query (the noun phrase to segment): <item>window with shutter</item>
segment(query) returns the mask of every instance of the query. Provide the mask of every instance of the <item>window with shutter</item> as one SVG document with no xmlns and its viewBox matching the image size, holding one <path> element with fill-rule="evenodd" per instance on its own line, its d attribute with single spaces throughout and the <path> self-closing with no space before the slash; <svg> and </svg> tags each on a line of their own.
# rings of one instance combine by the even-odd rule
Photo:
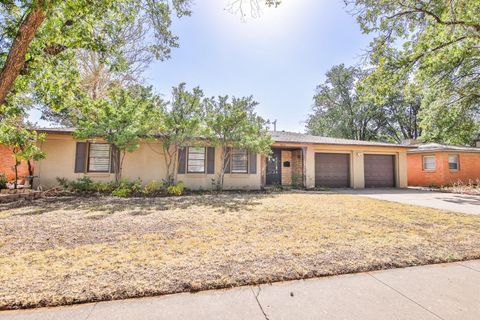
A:
<svg viewBox="0 0 480 320">
<path fill-rule="evenodd" d="M 109 172 L 111 164 L 110 165 L 111 156 L 110 158 L 111 152 L 109 144 L 101 143 L 90 143 L 89 145 L 88 168 L 88 172 Z"/>
<path fill-rule="evenodd" d="M 248 155 L 246 150 L 242 149 L 232 149 L 231 160 L 231 172 L 234 173 L 248 173 Z"/>
<path fill-rule="evenodd" d="M 204 147 L 188 147 L 187 169 L 188 174 L 189 173 L 205 173 L 205 161 L 206 157 L 205 156 L 206 152 Z"/>
</svg>

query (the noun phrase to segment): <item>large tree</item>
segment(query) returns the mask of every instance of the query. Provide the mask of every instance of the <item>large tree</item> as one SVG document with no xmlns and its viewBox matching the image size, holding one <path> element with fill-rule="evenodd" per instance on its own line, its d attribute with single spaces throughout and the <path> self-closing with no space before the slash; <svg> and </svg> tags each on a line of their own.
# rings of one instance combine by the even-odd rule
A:
<svg viewBox="0 0 480 320">
<path fill-rule="evenodd" d="M 405 140 L 414 140 L 419 139 L 422 133 L 420 113 L 421 103 L 423 98 L 422 89 L 419 85 L 407 77 L 398 82 L 397 86 L 388 87 L 384 90 L 382 95 L 378 95 L 378 85 L 375 71 L 365 72 L 365 76 L 356 83 L 355 87 L 360 100 L 367 104 L 372 105 L 380 113 L 378 117 L 382 120 L 378 123 L 379 127 L 377 138 L 383 140 L 395 142 L 401 142 Z"/>
<path fill-rule="evenodd" d="M 480 2 L 476 0 L 434 0 L 430 1 L 410 0 L 346 0 L 353 12 L 357 15 L 359 24 L 364 32 L 377 35 L 371 45 L 370 63 L 376 67 L 371 77 L 376 79 L 371 82 L 376 88 L 378 96 L 388 96 L 391 89 L 401 86 L 407 76 L 422 86 L 424 93 L 420 115 L 422 119 L 423 136 L 424 140 L 458 143 L 468 143 L 479 129 L 480 105 Z"/>
<path fill-rule="evenodd" d="M 307 120 L 307 131 L 312 134 L 359 140 L 368 140 L 375 139 L 380 128 L 381 116 L 380 108 L 369 102 L 359 99 L 355 85 L 364 76 L 364 72 L 358 68 L 354 67 L 347 67 L 342 64 L 332 67 L 326 74 L 326 81 L 318 86 L 314 98 L 313 112 L 309 116 Z"/>
<path fill-rule="evenodd" d="M 228 163 L 230 162 L 232 148 L 237 148 L 246 150 L 250 152 L 267 155 L 271 152 L 271 147 L 272 141 L 266 125 L 266 121 L 255 113 L 255 108 L 258 103 L 254 101 L 252 97 L 234 98 L 230 98 L 227 96 L 220 96 L 216 98 L 211 98 L 207 100 L 206 127 L 207 130 L 205 136 L 213 146 L 221 148 L 221 168 L 218 180 L 218 188 L 223 189 L 224 178 Z"/>
<path fill-rule="evenodd" d="M 185 82 L 172 89 L 172 100 L 166 107 L 163 117 L 163 126 L 158 139 L 162 142 L 163 156 L 167 170 L 167 175 L 165 178 L 167 184 L 173 184 L 175 174 L 178 164 L 178 153 L 181 147 L 185 147 L 188 142 L 201 136 L 205 128 L 204 121 L 205 111 L 204 96 L 203 91 L 197 87 L 191 91 L 187 91 Z"/>
<path fill-rule="evenodd" d="M 115 172 L 115 178 L 117 182 L 121 181 L 124 158 L 127 152 L 132 152 L 139 147 L 140 140 L 145 139 L 154 138 L 157 132 L 161 131 L 164 106 L 164 102 L 158 96 L 153 93 L 151 87 L 144 87 L 139 85 L 135 85 L 127 88 L 113 88 L 109 90 L 108 98 L 95 100 L 83 108 L 77 123 L 78 127 L 75 133 L 76 138 L 81 139 L 101 139 L 106 141 L 112 145 L 119 153 L 118 157 L 113 157 Z"/>
<path fill-rule="evenodd" d="M 150 45 L 146 38 L 149 36 L 146 22 L 149 19 L 145 16 L 141 16 L 133 20 L 127 22 L 119 27 L 115 32 L 110 41 L 117 41 L 122 38 L 121 44 L 117 48 L 115 52 L 103 53 L 82 49 L 77 49 L 75 55 L 79 77 L 78 82 L 79 91 L 89 99 L 93 100 L 107 98 L 109 90 L 113 87 L 121 87 L 125 88 L 132 85 L 144 83 L 143 72 L 148 67 L 155 57 Z M 51 108 L 50 105 L 39 105 L 42 112 L 42 119 L 65 126 L 74 127 L 80 111 L 73 104 L 61 109 Z M 76 94 L 76 99 L 80 96 Z"/>
<path fill-rule="evenodd" d="M 47 99 L 46 103 L 63 108 L 68 97 L 75 98 L 79 94 L 72 89 L 78 84 L 78 70 L 75 63 L 77 49 L 98 53 L 101 58 L 110 57 L 102 62 L 108 62 L 110 67 L 121 65 L 126 53 L 121 50 L 124 40 L 118 31 L 123 26 L 141 17 L 146 17 L 144 25 L 149 31 L 149 48 L 158 59 L 168 58 L 171 48 L 177 46 L 177 37 L 170 32 L 171 16 L 174 13 L 180 16 L 190 13 L 188 0 L 36 0 L 25 0 L 21 1 L 3 1 L 0 5 L 0 29 L 2 40 L 0 62 L 0 105 L 16 105 L 8 100 L 19 94 L 24 94 L 32 88 L 41 92 L 40 96 Z M 61 96 L 61 103 L 54 103 L 56 98 Z"/>
</svg>

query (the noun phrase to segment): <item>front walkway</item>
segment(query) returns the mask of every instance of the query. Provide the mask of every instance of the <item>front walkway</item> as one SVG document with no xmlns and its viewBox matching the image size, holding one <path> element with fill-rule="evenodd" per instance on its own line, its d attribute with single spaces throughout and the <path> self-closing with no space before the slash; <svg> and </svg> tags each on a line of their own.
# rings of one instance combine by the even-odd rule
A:
<svg viewBox="0 0 480 320">
<path fill-rule="evenodd" d="M 480 196 L 449 193 L 431 191 L 411 188 L 405 189 L 373 189 L 344 189 L 334 190 L 337 192 L 363 196 L 381 200 L 385 200 L 407 204 L 435 208 L 455 212 L 480 215 Z"/>
<path fill-rule="evenodd" d="M 230 319 L 269 320 L 284 319 L 316 319 L 369 320 L 408 319 L 475 320 L 480 319 L 480 260 L 466 262 L 416 267 L 287 282 L 253 287 L 245 287 L 228 290 L 208 291 L 192 294 L 179 294 L 159 297 L 97 303 L 57 308 L 20 311 L 10 311 L 0 312 L 0 319 L 20 319 L 24 320 L 39 319 L 99 320 L 114 319 L 120 320 L 153 319 Z"/>
</svg>

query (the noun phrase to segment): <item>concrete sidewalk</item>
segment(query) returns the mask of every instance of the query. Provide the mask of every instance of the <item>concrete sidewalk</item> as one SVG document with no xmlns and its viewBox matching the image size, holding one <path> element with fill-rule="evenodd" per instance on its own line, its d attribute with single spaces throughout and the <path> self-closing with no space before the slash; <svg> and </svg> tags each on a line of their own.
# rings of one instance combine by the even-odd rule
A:
<svg viewBox="0 0 480 320">
<path fill-rule="evenodd" d="M 34 310 L 0 312 L 0 319 L 20 319 L 24 320 L 41 319 L 97 320 L 178 319 L 247 319 L 251 320 L 304 319 L 383 320 L 394 319 L 448 319 L 476 320 L 480 319 L 480 260 L 464 262 L 416 267 L 312 279 L 225 290 L 208 291 L 192 294 L 188 293 L 149 298 L 114 301 L 55 308 L 46 308 Z"/>
</svg>

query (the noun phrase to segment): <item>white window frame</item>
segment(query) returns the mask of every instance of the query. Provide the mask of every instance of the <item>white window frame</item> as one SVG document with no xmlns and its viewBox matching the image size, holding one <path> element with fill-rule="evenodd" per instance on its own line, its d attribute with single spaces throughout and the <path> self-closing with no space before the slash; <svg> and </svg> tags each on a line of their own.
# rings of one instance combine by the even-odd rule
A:
<svg viewBox="0 0 480 320">
<path fill-rule="evenodd" d="M 434 155 L 424 155 L 422 158 L 422 165 L 423 171 L 435 171 L 436 169 L 436 156 Z M 434 164 L 433 168 L 427 168 L 426 163 L 426 159 L 429 158 L 433 158 L 434 162 L 432 163 Z"/>
<path fill-rule="evenodd" d="M 88 146 L 88 151 L 87 172 L 89 173 L 109 173 L 111 168 L 111 145 L 107 143 L 89 143 Z M 92 159 L 95 158 L 107 158 L 107 157 L 92 157 L 92 146 L 96 146 L 97 145 L 108 145 L 108 164 L 105 166 L 108 167 L 104 170 L 97 170 L 91 169 Z"/>
<path fill-rule="evenodd" d="M 197 174 L 201 174 L 206 172 L 206 158 L 207 156 L 205 147 L 200 147 L 190 146 L 192 147 L 187 147 L 187 168 L 186 172 L 189 173 Z M 197 152 L 191 152 L 191 149 L 199 149 L 197 150 L 203 149 L 203 171 L 199 171 L 193 170 L 195 171 L 190 170 L 190 161 L 202 160 L 202 159 L 190 159 L 190 154 L 201 154 Z M 199 166 L 199 164 L 195 165 L 198 166 Z"/>
<path fill-rule="evenodd" d="M 233 174 L 248 174 L 249 172 L 249 154 L 247 150 L 245 149 L 233 148 L 231 149 L 230 164 L 230 172 Z M 241 170 L 235 170 L 233 164 L 235 155 L 236 156 L 243 156 L 245 157 L 244 162 L 245 169 Z"/>
<path fill-rule="evenodd" d="M 448 154 L 448 167 L 450 171 L 459 171 L 460 169 L 460 158 L 458 154 Z M 456 159 L 456 163 L 455 161 L 456 167 L 455 169 L 450 168 L 450 157 L 455 157 Z"/>
</svg>

